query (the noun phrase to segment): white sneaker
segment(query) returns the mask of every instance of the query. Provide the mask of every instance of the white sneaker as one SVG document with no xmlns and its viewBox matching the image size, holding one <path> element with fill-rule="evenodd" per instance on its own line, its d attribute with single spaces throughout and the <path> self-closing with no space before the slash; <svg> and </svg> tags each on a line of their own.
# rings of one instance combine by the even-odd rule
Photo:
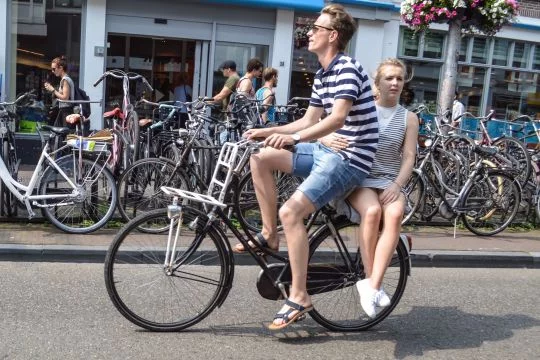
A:
<svg viewBox="0 0 540 360">
<path fill-rule="evenodd" d="M 360 302 L 363 309 L 366 314 L 371 318 L 375 318 L 376 314 L 376 303 L 378 298 L 377 294 L 380 292 L 375 289 L 371 288 L 369 283 L 369 279 L 365 279 L 357 282 L 356 284 L 360 297 Z"/>
<path fill-rule="evenodd" d="M 391 301 L 387 294 L 385 292 L 383 288 L 381 287 L 376 296 L 376 305 L 382 307 L 386 307 L 390 305 Z"/>
</svg>

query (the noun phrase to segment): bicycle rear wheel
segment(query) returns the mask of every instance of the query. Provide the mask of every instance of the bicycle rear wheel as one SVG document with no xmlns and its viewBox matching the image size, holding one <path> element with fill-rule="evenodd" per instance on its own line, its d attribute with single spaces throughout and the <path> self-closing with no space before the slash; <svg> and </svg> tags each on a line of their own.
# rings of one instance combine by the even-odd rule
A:
<svg viewBox="0 0 540 360">
<path fill-rule="evenodd" d="M 256 198 L 255 189 L 252 179 L 251 170 L 242 176 L 239 185 L 239 190 L 235 195 L 235 203 L 237 207 L 238 220 L 246 226 L 250 230 L 254 232 L 260 232 L 262 228 L 262 221 L 259 204 Z M 278 209 L 283 203 L 289 199 L 302 181 L 302 179 L 285 173 L 278 172 L 275 175 L 277 195 L 277 205 Z M 278 218 L 278 232 L 282 229 Z"/>
<path fill-rule="evenodd" d="M 227 295 L 232 279 L 232 260 L 226 248 L 224 236 L 217 228 L 211 225 L 203 230 L 207 217 L 195 210 L 184 206 L 182 230 L 172 268 L 164 266 L 169 232 L 148 234 L 139 232 L 138 228 L 143 228 L 171 226 L 165 209 L 159 209 L 144 214 L 132 220 L 121 229 L 111 244 L 106 255 L 104 273 L 106 286 L 110 299 L 122 315 L 134 324 L 153 331 L 178 331 L 194 325 L 204 319 L 220 302 Z M 196 220 L 196 225 L 191 224 Z"/>
<path fill-rule="evenodd" d="M 47 206 L 42 209 L 43 214 L 50 222 L 61 230 L 70 233 L 88 233 L 96 230 L 104 226 L 112 216 L 116 207 L 117 199 L 117 190 L 113 176 L 109 170 L 96 162 L 88 159 L 82 159 L 81 163 L 78 158 L 69 155 L 57 160 L 57 164 L 67 176 L 76 186 L 80 192 L 80 196 L 75 198 L 66 198 L 58 200 L 44 200 L 43 204 Z M 72 194 L 73 188 L 54 167 L 50 166 L 45 169 L 39 188 L 39 194 L 45 195 Z"/>
<path fill-rule="evenodd" d="M 390 314 L 398 303 L 406 287 L 408 271 L 408 253 L 404 244 L 399 241 L 384 278 L 382 285 L 391 300 L 391 304 L 379 310 L 375 318 L 371 319 L 363 311 L 360 304 L 360 298 L 355 285 L 357 281 L 364 279 L 365 275 L 357 243 L 359 235 L 359 226 L 341 217 L 342 220 L 335 223 L 338 237 L 334 237 L 328 226 L 321 227 L 312 237 L 310 243 L 310 256 L 308 268 L 308 287 L 314 308 L 309 314 L 316 322 L 333 331 L 359 331 L 366 330 L 380 322 Z"/>
<path fill-rule="evenodd" d="M 477 235 L 484 236 L 494 235 L 504 230 L 513 220 L 516 215 L 519 208 L 521 199 L 520 188 L 513 177 L 501 171 L 489 171 L 487 177 L 478 181 L 473 183 L 471 187 L 464 195 L 461 211 L 464 211 L 461 218 L 466 228 Z"/>
<path fill-rule="evenodd" d="M 189 189 L 185 174 L 181 169 L 174 170 L 175 166 L 173 162 L 165 159 L 149 158 L 139 160 L 130 167 L 123 173 L 118 182 L 119 199 L 118 200 L 118 208 L 121 215 L 124 220 L 128 221 L 143 213 L 156 209 L 165 208 L 170 204 L 170 197 L 164 195 L 161 190 L 161 186 L 168 186 L 187 190 Z"/>
<path fill-rule="evenodd" d="M 139 154 L 140 140 L 139 136 L 140 130 L 138 114 L 133 110 L 129 112 L 126 121 L 130 145 L 131 153 L 130 151 L 131 158 L 129 159 L 129 163 L 124 164 L 125 168 L 139 159 Z"/>
</svg>

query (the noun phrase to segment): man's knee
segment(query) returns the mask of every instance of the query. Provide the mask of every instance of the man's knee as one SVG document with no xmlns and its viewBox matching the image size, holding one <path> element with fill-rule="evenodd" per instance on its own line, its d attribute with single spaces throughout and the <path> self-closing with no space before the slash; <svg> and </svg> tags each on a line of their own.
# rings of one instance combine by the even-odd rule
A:
<svg viewBox="0 0 540 360">
<path fill-rule="evenodd" d="M 298 223 L 302 223 L 304 218 L 308 216 L 312 212 L 315 210 L 315 207 L 305 195 L 298 191 L 296 191 L 290 199 L 280 208 L 279 213 L 279 217 L 282 224 L 286 226 L 292 224 Z"/>
</svg>

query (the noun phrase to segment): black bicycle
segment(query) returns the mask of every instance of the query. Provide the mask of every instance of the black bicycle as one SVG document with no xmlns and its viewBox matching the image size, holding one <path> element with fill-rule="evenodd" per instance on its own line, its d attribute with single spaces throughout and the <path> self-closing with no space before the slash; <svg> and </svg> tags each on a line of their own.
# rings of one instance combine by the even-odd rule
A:
<svg viewBox="0 0 540 360">
<path fill-rule="evenodd" d="M 261 144 L 244 141 L 237 143 L 226 143 L 222 148 L 207 195 L 169 187 L 162 187 L 162 191 L 174 199 L 168 208 L 153 210 L 134 218 L 117 233 L 107 252 L 104 271 L 107 290 L 111 300 L 120 313 L 134 324 L 153 331 L 178 331 L 194 325 L 202 320 L 225 301 L 233 283 L 235 259 L 223 225 L 240 241 L 261 268 L 257 281 L 257 289 L 262 297 L 271 300 L 287 299 L 291 280 L 290 264 L 286 255 L 263 248 L 252 249 L 247 242 L 254 239 L 246 224 L 240 220 L 239 229 L 228 214 L 229 205 L 224 202 L 231 192 L 238 191 L 238 177 L 252 153 L 258 151 Z M 314 219 L 323 219 L 322 223 L 311 221 L 307 224 L 309 236 L 308 288 L 314 308 L 309 314 L 317 322 L 330 330 L 343 331 L 355 331 L 366 330 L 386 318 L 397 305 L 404 291 L 410 271 L 409 242 L 406 236 L 401 235 L 383 282 L 385 290 L 391 299 L 391 305 L 380 309 L 375 318 L 371 319 L 363 312 L 355 285 L 365 275 L 357 242 L 359 227 L 343 217 L 338 217 L 330 207 L 324 207 Z M 200 209 L 181 204 L 185 201 L 202 204 Z M 147 232 L 153 226 L 156 232 Z M 235 213 L 240 210 L 236 202 Z"/>
</svg>

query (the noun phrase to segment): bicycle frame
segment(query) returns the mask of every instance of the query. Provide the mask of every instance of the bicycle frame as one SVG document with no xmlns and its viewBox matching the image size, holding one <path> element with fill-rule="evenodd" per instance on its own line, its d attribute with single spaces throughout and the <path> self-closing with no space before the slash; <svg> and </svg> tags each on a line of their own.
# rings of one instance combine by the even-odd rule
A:
<svg viewBox="0 0 540 360">
<path fill-rule="evenodd" d="M 35 216 L 32 206 L 43 207 L 51 207 L 56 206 L 59 204 L 43 205 L 37 203 L 38 200 L 49 200 L 74 199 L 80 196 L 81 192 L 78 188 L 65 173 L 51 155 L 70 147 L 68 144 L 64 146 L 52 153 L 48 153 L 49 147 L 48 141 L 46 142 L 28 185 L 21 184 L 11 176 L 4 162 L 0 156 L 0 177 L 9 190 L 19 201 L 25 205 L 29 215 L 29 220 Z M 37 195 L 32 195 L 34 189 L 39 183 L 40 178 L 45 161 L 57 170 L 58 172 L 71 187 L 73 192 L 69 194 Z"/>
</svg>

